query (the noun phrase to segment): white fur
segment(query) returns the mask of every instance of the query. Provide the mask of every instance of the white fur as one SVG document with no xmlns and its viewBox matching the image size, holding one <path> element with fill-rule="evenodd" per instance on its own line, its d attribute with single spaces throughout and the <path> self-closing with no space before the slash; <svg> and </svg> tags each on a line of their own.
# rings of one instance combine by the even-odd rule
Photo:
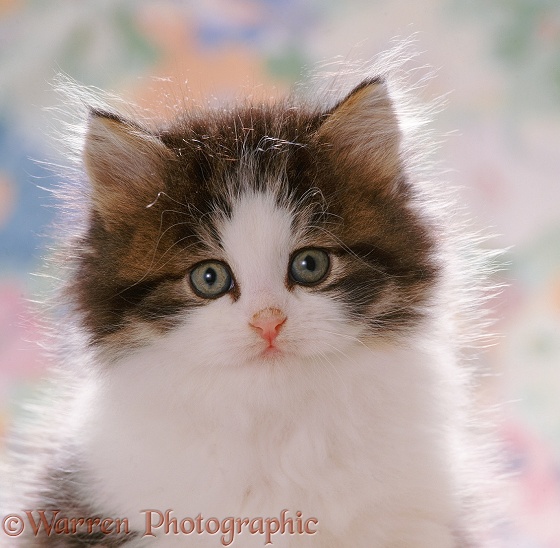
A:
<svg viewBox="0 0 560 548">
<path fill-rule="evenodd" d="M 74 437 L 83 452 L 97 507 L 109 510 L 114 517 L 129 517 L 132 526 L 145 530 L 143 509 L 173 510 L 175 517 L 278 517 L 283 509 L 319 519 L 317 535 L 273 535 L 273 546 L 312 546 L 324 548 L 450 548 L 454 545 L 451 530 L 459 510 L 458 494 L 463 487 L 454 476 L 462 416 L 451 411 L 463 397 L 462 376 L 452 352 L 440 343 L 444 334 L 439 315 L 427 320 L 418 335 L 391 342 L 368 339 L 363 327 L 348 321 L 339 303 L 315 290 L 297 286 L 290 292 L 285 284 L 290 253 L 299 248 L 302 235 L 292 233 L 290 211 L 276 205 L 271 194 L 245 194 L 234 206 L 232 218 L 220 226 L 225 257 L 240 287 L 240 297 L 235 302 L 228 294 L 188 313 L 177 328 L 115 363 L 108 363 L 77 397 Z M 282 356 L 262 358 L 264 342 L 247 323 L 253 314 L 266 307 L 280 308 L 288 318 L 277 340 Z M 139 540 L 138 545 L 152 542 L 158 546 L 220 546 L 220 535 L 160 535 Z M 246 547 L 265 546 L 264 536 L 243 534 L 233 545 Z"/>
</svg>

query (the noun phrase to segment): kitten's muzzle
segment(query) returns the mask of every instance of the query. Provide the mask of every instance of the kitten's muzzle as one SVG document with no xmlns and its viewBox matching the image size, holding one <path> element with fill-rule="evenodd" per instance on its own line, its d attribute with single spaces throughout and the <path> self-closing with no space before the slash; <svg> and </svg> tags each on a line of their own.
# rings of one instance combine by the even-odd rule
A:
<svg viewBox="0 0 560 548">
<path fill-rule="evenodd" d="M 269 343 L 269 347 L 273 347 L 273 343 L 287 319 L 284 313 L 280 309 L 274 308 L 266 308 L 253 315 L 253 316 L 249 324 L 263 339 Z"/>
</svg>

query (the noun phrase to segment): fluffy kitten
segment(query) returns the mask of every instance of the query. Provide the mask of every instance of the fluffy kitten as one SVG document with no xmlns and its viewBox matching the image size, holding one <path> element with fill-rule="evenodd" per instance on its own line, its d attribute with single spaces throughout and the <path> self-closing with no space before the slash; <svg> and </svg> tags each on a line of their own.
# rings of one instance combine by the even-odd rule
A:
<svg viewBox="0 0 560 548">
<path fill-rule="evenodd" d="M 450 228 L 436 184 L 424 179 L 418 127 L 396 106 L 390 83 L 383 77 L 367 78 L 334 105 L 326 106 L 293 99 L 275 103 L 244 104 L 230 109 L 184 112 L 172 121 L 155 127 L 106 109 L 90 108 L 82 156 L 90 191 L 81 214 L 85 220 L 67 256 L 70 272 L 64 291 L 71 304 L 72 328 L 63 336 L 85 342 L 67 361 L 65 402 L 49 441 L 37 444 L 41 481 L 28 487 L 34 494 L 13 511 L 58 510 L 59 533 L 32 532 L 31 516 L 25 516 L 25 533 L 13 539 L 22 546 L 227 546 L 226 518 L 239 518 L 232 545 L 339 548 L 452 548 L 480 545 L 475 516 L 480 476 L 470 461 L 477 450 L 469 432 L 468 411 L 470 372 L 461 360 L 462 314 L 471 306 L 473 285 L 460 256 L 466 241 Z M 127 519 L 128 531 L 110 532 L 68 520 L 98 516 Z M 181 520 L 200 516 L 203 533 L 180 531 Z M 167 509 L 178 521 L 155 529 L 155 523 Z M 293 525 L 271 534 L 283 512 Z M 153 535 L 147 534 L 147 520 L 154 522 Z"/>
</svg>

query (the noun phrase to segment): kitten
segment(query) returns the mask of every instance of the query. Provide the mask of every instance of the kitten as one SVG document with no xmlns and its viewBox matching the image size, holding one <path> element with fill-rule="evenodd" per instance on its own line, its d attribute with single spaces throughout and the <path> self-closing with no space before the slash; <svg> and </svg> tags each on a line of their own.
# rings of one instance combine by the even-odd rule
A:
<svg viewBox="0 0 560 548">
<path fill-rule="evenodd" d="M 70 273 L 63 292 L 71 304 L 69 327 L 63 337 L 86 342 L 67 360 L 63 409 L 50 416 L 49 439 L 37 444 L 40 481 L 27 487 L 34 493 L 17 509 L 26 530 L 13 538 L 17 545 L 39 547 L 102 546 L 257 546 L 342 548 L 452 548 L 481 545 L 475 511 L 481 475 L 470 461 L 478 450 L 469 430 L 470 369 L 462 362 L 463 314 L 476 302 L 466 296 L 479 275 L 460 261 L 470 242 L 450 228 L 455 219 L 446 219 L 440 187 L 424 179 L 421 134 L 396 101 L 391 82 L 381 77 L 366 78 L 333 106 L 289 99 L 273 103 L 243 104 L 230 109 L 185 112 L 155 128 L 105 108 L 90 108 L 82 155 L 89 190 L 83 221 L 66 258 Z M 93 523 L 95 516 L 114 521 Z"/>
</svg>

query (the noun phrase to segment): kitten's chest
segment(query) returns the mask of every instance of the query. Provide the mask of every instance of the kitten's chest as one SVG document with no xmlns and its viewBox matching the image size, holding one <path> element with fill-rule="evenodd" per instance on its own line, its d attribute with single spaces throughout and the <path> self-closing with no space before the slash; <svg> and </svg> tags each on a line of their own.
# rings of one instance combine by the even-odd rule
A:
<svg viewBox="0 0 560 548">
<path fill-rule="evenodd" d="M 426 491 L 445 491 L 447 480 L 442 464 L 441 439 L 435 444 L 426 434 L 426 424 L 438 414 L 428 396 L 433 379 L 415 351 L 388 356 L 364 350 L 345 357 L 350 363 L 331 362 L 331 367 L 302 379 L 300 384 L 277 386 L 286 376 L 264 380 L 241 370 L 205 386 L 192 380 L 181 389 L 177 377 L 173 385 L 163 369 L 137 367 L 136 383 L 125 366 L 103 388 L 102 396 L 94 390 L 88 396 L 96 401 L 96 412 L 85 414 L 80 433 L 86 459 L 87 477 L 99 487 L 93 494 L 95 506 L 130 517 L 132 527 L 145 527 L 144 509 L 171 510 L 179 516 L 274 516 L 285 509 L 341 524 L 362 513 L 380 512 L 404 489 L 413 495 L 408 498 L 413 505 L 415 492 L 424 500 Z M 436 475 L 440 486 L 432 486 Z"/>
<path fill-rule="evenodd" d="M 364 429 L 365 425 L 350 418 L 351 410 L 341 410 L 336 417 L 320 405 L 302 405 L 300 414 L 293 411 L 268 413 L 261 409 L 259 416 L 251 416 L 252 410 L 243 408 L 243 402 L 238 402 L 238 408 L 220 416 L 209 416 L 201 409 L 184 409 L 181 416 L 153 414 L 142 420 L 136 416 L 107 409 L 103 420 L 99 415 L 86 426 L 94 434 L 87 440 L 90 471 L 105 488 L 106 503 L 113 502 L 129 507 L 131 502 L 142 508 L 173 508 L 189 515 L 205 512 L 240 515 L 244 512 L 269 507 L 271 511 L 284 508 L 289 501 L 300 507 L 318 495 L 325 478 L 330 478 L 327 489 L 333 491 L 336 474 L 350 478 L 350 465 L 359 455 L 358 445 L 364 445 L 364 439 L 357 440 L 357 432 Z"/>
</svg>

